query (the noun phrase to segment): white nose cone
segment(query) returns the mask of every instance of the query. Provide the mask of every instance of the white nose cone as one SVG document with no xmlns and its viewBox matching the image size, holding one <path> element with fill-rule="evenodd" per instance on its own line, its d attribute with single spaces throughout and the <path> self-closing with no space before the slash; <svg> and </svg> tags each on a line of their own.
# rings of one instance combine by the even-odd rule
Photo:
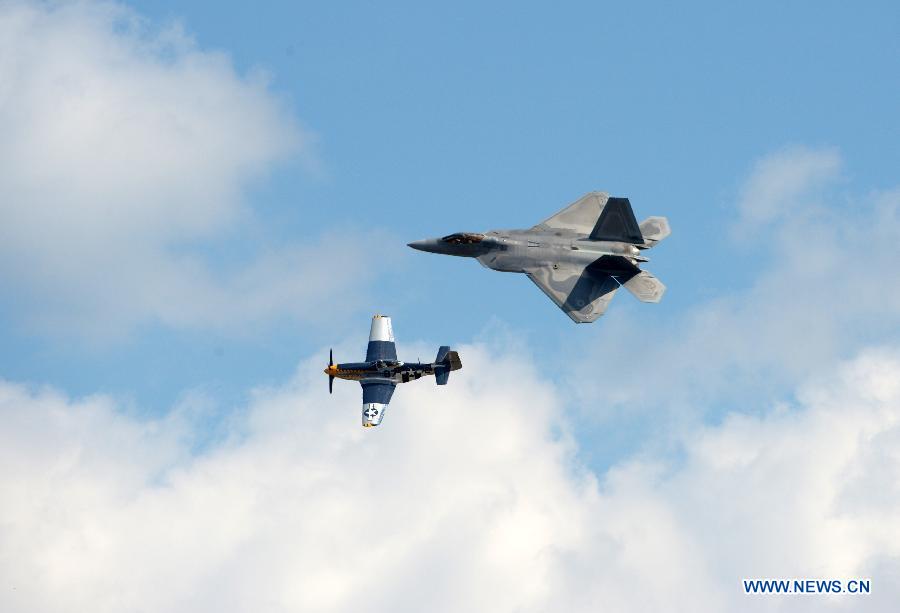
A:
<svg viewBox="0 0 900 613">
<path fill-rule="evenodd" d="M 371 427 L 379 425 L 383 418 L 384 412 L 387 406 L 386 404 L 376 403 L 363 403 L 362 418 L 362 425 L 365 427 Z"/>
<path fill-rule="evenodd" d="M 372 321 L 369 341 L 385 341 L 394 342 L 394 337 L 392 329 L 391 318 L 387 316 L 375 315 Z"/>
</svg>

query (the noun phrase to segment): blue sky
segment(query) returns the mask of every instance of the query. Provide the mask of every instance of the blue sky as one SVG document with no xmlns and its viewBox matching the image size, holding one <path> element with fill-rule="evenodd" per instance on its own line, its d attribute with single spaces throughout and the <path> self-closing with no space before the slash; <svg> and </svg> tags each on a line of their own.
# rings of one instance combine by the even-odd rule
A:
<svg viewBox="0 0 900 613">
<path fill-rule="evenodd" d="M 841 187 L 847 191 L 885 188 L 895 179 L 896 105 L 896 9 L 888 2 L 850 8 L 841 3 L 752 6 L 568 3 L 560 6 L 460 3 L 441 7 L 404 4 L 268 3 L 265 9 L 238 5 L 152 2 L 133 5 L 155 29 L 177 20 L 201 48 L 227 53 L 239 72 L 265 70 L 272 90 L 315 138 L 313 167 L 296 158 L 281 161 L 247 186 L 246 202 L 255 212 L 266 241 L 292 242 L 347 228 L 385 230 L 390 238 L 373 249 L 384 266 L 364 262 L 375 286 L 365 299 L 346 306 L 347 321 L 364 332 L 371 311 L 388 311 L 397 319 L 398 337 L 457 342 L 470 339 L 497 318 L 529 339 L 532 352 L 552 363 L 562 358 L 556 337 L 603 339 L 603 326 L 574 330 L 524 278 L 488 274 L 471 263 L 404 252 L 406 241 L 458 230 L 529 226 L 593 188 L 630 197 L 639 216 L 668 215 L 676 233 L 655 252 L 650 268 L 670 287 L 663 305 L 644 307 L 623 296 L 611 312 L 660 310 L 669 317 L 716 293 L 747 285 L 757 271 L 757 258 L 734 250 L 727 230 L 739 184 L 755 159 L 787 145 L 836 146 L 847 161 Z M 2 323 L 4 372 L 17 380 L 50 381 L 79 395 L 96 389 L 133 395 L 143 404 L 166 407 L 182 389 L 198 386 L 224 390 L 225 402 L 260 380 L 278 379 L 290 371 L 297 358 L 334 341 L 331 326 L 278 322 L 247 334 L 239 330 L 195 334 L 145 321 L 123 340 L 87 347 L 83 340 L 61 342 L 21 328 L 14 292 L 6 292 Z M 246 248 L 234 233 L 199 246 L 215 254 L 239 254 Z M 343 249 L 338 237 L 328 247 Z"/>
<path fill-rule="evenodd" d="M 746 566 L 736 553 L 747 542 L 716 548 L 691 521 L 707 494 L 742 498 L 724 483 L 759 474 L 729 471 L 747 457 L 772 454 L 773 483 L 783 462 L 797 479 L 818 483 L 813 457 L 829 465 L 827 449 L 847 449 L 846 463 L 822 475 L 856 474 L 889 455 L 900 407 L 893 372 L 900 372 L 898 130 L 900 15 L 896 3 L 556 3 L 267 3 L 159 2 L 56 4 L 12 2 L 0 14 L 0 78 L 0 312 L 0 403 L 14 424 L 3 433 L 12 441 L 31 440 L 30 410 L 64 448 L 97 445 L 101 465 L 122 460 L 143 496 L 156 496 L 161 479 L 179 501 L 180 484 L 203 476 L 252 457 L 248 475 L 266 464 L 268 445 L 282 453 L 272 465 L 313 475 L 324 465 L 367 505 L 404 505 L 404 491 L 425 481 L 403 472 L 382 499 L 348 477 L 353 461 L 402 466 L 423 452 L 423 467 L 459 453 L 435 426 L 483 429 L 470 440 L 486 442 L 451 478 L 479 480 L 504 450 L 534 446 L 539 484 L 580 510 L 626 523 L 631 503 L 682 528 L 672 549 L 703 565 L 770 573 L 865 572 L 887 577 L 900 555 L 900 536 L 888 530 L 866 556 L 823 555 L 814 536 L 788 538 L 800 553 L 778 566 L 778 548 L 761 548 Z M 638 217 L 667 215 L 674 231 L 645 264 L 669 289 L 660 305 L 642 304 L 622 292 L 597 324 L 577 327 L 523 276 L 486 271 L 475 262 L 414 252 L 405 243 L 457 231 L 529 227 L 594 189 L 629 197 Z M 357 428 L 358 390 L 348 385 L 328 399 L 322 368 L 333 345 L 338 361 L 362 358 L 371 315 L 391 314 L 402 359 L 430 358 L 440 343 L 462 347 L 466 374 L 450 397 L 401 388 L 382 429 L 389 451 L 340 428 Z M 859 456 L 816 424 L 842 424 L 824 388 L 859 422 L 846 436 L 881 442 Z M 479 488 L 509 482 L 522 501 L 538 495 L 511 470 L 526 458 L 516 450 Z M 276 509 L 309 512 L 331 496 L 313 488 L 290 505 L 276 495 L 281 485 L 257 493 Z M 900 493 L 900 473 L 886 469 L 854 487 Z M 464 500 L 479 509 L 480 491 L 428 492 L 423 501 Z M 59 413 L 93 416 L 73 433 L 53 421 Z M 793 524 L 835 528 L 800 504 Z M 427 422 L 409 411 L 423 405 L 460 414 Z M 877 500 L 853 519 L 893 521 Z M 140 450 L 141 463 L 105 441 L 105 431 Z M 710 522 L 749 521 L 737 508 L 725 507 Z M 572 559 L 595 561 L 609 536 L 590 533 L 601 545 Z M 579 518 L 555 509 L 555 519 L 581 526 Z M 719 609 L 733 597 L 716 582 Z M 469 534 L 478 548 L 483 526 L 475 521 Z M 433 562 L 458 569 L 449 553 Z M 552 541 L 567 552 L 570 533 Z M 567 581 L 586 570 L 573 561 Z M 833 565 L 812 569 L 816 555 Z M 791 440 L 809 456 L 793 457 Z M 398 605 L 385 587 L 385 608 Z"/>
</svg>

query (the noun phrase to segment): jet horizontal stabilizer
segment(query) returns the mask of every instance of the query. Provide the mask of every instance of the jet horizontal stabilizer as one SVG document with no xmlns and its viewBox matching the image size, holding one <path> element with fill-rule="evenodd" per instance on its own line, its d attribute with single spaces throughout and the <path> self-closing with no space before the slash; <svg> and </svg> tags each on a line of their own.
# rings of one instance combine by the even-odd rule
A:
<svg viewBox="0 0 900 613">
<path fill-rule="evenodd" d="M 639 248 L 649 248 L 670 235 L 671 231 L 668 221 L 666 217 L 654 216 L 656 217 L 649 217 L 640 223 L 639 227 L 645 243 L 643 246 L 638 245 Z"/>
<path fill-rule="evenodd" d="M 623 282 L 622 286 L 630 292 L 639 300 L 643 302 L 659 303 L 666 289 L 665 285 L 650 273 L 646 271 L 640 271 L 640 273 Z"/>
</svg>

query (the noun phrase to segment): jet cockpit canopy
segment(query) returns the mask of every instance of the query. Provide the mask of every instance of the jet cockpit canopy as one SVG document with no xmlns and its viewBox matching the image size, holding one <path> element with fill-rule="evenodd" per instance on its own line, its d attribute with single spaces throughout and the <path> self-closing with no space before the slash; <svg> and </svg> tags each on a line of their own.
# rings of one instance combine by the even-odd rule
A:
<svg viewBox="0 0 900 613">
<path fill-rule="evenodd" d="M 482 242 L 484 235 L 477 233 L 456 233 L 443 237 L 440 241 L 451 244 L 474 244 Z"/>
</svg>

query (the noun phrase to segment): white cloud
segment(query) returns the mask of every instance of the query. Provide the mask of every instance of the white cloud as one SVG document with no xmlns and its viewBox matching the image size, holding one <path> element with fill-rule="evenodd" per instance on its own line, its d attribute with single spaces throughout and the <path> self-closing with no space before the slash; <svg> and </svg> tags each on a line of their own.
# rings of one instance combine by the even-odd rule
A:
<svg viewBox="0 0 900 613">
<path fill-rule="evenodd" d="M 356 280 L 352 266 L 341 267 L 340 253 L 326 284 L 317 272 L 319 245 L 262 247 L 262 240 L 244 237 L 240 228 L 257 223 L 243 196 L 247 187 L 281 162 L 310 154 L 308 139 L 285 104 L 270 89 L 262 74 L 239 75 L 225 54 L 200 49 L 176 24 L 159 30 L 122 5 L 102 2 L 38 3 L 11 2 L 0 7 L 0 245 L 0 277 L 9 288 L 4 298 L 36 327 L 93 335 L 123 332 L 135 324 L 154 321 L 173 326 L 245 325 L 287 314 L 300 315 L 319 305 L 323 289 L 346 288 Z M 250 261 L 214 265 L 204 251 L 214 239 L 228 238 Z M 347 258 L 362 255 L 343 244 Z"/>
<path fill-rule="evenodd" d="M 891 610 L 900 592 L 895 571 L 900 552 L 900 350 L 874 350 L 801 386 L 797 402 L 754 417 L 736 414 L 684 437 L 665 436 L 681 450 L 676 460 L 663 455 L 635 456 L 597 477 L 580 465 L 558 403 L 559 391 L 517 354 L 491 354 L 480 346 L 461 347 L 465 367 L 442 389 L 422 381 L 399 388 L 383 426 L 371 432 L 359 427 L 359 387 L 339 382 L 329 398 L 318 361 L 303 364 L 296 378 L 283 388 L 258 391 L 243 417 L 226 428 L 231 435 L 199 456 L 189 455 L 192 438 L 205 428 L 182 410 L 161 421 L 143 421 L 118 412 L 111 400 L 99 397 L 76 401 L 6 383 L 0 385 L 0 577 L 0 609 L 22 611 L 269 611 L 314 610 L 670 611 L 773 610 L 799 607 Z M 741 578 L 770 577 L 872 578 L 871 597 L 750 597 L 742 594 Z"/>
<path fill-rule="evenodd" d="M 738 233 L 753 233 L 759 225 L 773 221 L 808 205 L 807 199 L 819 189 L 837 179 L 842 166 L 841 156 L 837 148 L 813 148 L 801 146 L 792 146 L 764 156 L 756 162 L 742 189 L 737 205 L 740 221 Z"/>
</svg>

